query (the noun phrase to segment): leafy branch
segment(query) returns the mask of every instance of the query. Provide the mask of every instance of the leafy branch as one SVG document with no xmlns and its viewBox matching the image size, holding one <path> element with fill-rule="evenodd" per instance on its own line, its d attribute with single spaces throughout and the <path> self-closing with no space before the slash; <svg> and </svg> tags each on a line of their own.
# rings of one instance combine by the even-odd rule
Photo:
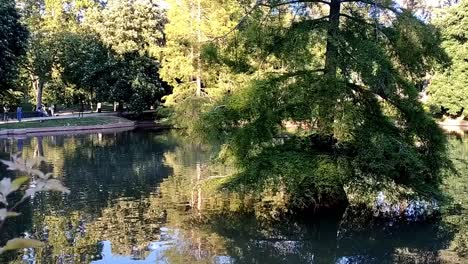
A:
<svg viewBox="0 0 468 264">
<path fill-rule="evenodd" d="M 14 217 L 21 214 L 14 210 L 22 203 L 28 199 L 34 197 L 35 194 L 39 192 L 55 191 L 69 194 L 70 190 L 63 185 L 60 180 L 54 178 L 52 173 L 45 173 L 38 169 L 37 168 L 46 160 L 42 157 L 37 157 L 33 159 L 25 160 L 19 157 L 20 153 L 18 153 L 11 156 L 11 160 L 0 160 L 0 162 L 6 165 L 8 170 L 23 172 L 29 176 L 23 176 L 13 180 L 10 178 L 3 178 L 0 182 L 0 206 L 4 207 L 0 209 L 0 229 L 2 228 L 7 218 Z M 43 245 L 43 242 L 32 239 L 25 239 L 15 238 L 8 241 L 5 246 L 0 248 L 0 254 L 6 251 L 24 248 L 39 247 Z M 13 206 L 9 207 L 8 195 L 24 190 L 24 194 L 20 200 L 16 202 Z"/>
</svg>

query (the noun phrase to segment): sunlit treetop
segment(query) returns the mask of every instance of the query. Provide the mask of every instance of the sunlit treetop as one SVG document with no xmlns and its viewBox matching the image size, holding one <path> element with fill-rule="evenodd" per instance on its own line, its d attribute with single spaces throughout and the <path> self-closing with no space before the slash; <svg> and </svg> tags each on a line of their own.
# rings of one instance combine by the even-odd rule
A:
<svg viewBox="0 0 468 264">
<path fill-rule="evenodd" d="M 441 68 L 435 75 L 429 87 L 428 91 L 430 98 L 430 103 L 434 112 L 445 112 L 453 116 L 467 115 L 468 103 L 468 83 L 467 79 L 468 63 L 468 1 L 461 1 L 459 4 L 449 8 L 445 11 L 445 15 L 435 21 L 436 25 L 440 28 L 443 34 L 443 45 L 451 59 L 452 63 L 451 67 Z"/>
</svg>

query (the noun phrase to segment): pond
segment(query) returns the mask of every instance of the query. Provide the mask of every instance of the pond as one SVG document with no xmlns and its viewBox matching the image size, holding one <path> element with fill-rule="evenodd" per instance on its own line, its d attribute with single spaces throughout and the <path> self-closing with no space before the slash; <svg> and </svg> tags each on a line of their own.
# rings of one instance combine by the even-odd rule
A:
<svg viewBox="0 0 468 264">
<path fill-rule="evenodd" d="M 450 138 L 452 151 L 461 175 L 449 179 L 444 187 L 457 201 L 447 208 L 442 219 L 428 223 L 363 223 L 349 219 L 307 217 L 274 223 L 257 220 L 252 215 L 235 213 L 235 209 L 243 206 L 240 197 L 213 195 L 199 184 L 209 178 L 222 176 L 229 173 L 230 169 L 219 165 L 209 166 L 212 157 L 209 149 L 171 133 L 157 133 L 133 131 L 118 133 L 38 137 L 0 140 L 0 158 L 8 159 L 10 154 L 21 150 L 23 159 L 43 155 L 47 161 L 44 169 L 57 175 L 71 191 L 70 195 L 51 193 L 39 194 L 19 208 L 21 215 L 7 222 L 0 232 L 0 244 L 15 236 L 26 235 L 47 241 L 45 247 L 36 250 L 30 249 L 18 252 L 8 252 L 0 256 L 0 263 L 208 263 L 441 263 L 468 263 L 448 247 L 462 251 L 466 247 L 468 218 L 467 178 L 468 138 L 461 136 Z M 2 175 L 12 175 L 2 166 Z"/>
</svg>

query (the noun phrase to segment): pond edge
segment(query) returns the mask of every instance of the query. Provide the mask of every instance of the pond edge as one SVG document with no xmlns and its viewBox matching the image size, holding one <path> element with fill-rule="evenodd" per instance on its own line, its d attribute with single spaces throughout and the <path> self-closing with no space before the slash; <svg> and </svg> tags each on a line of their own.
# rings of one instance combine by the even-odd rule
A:
<svg viewBox="0 0 468 264">
<path fill-rule="evenodd" d="M 35 128 L 13 129 L 6 129 L 0 131 L 0 137 L 19 136 L 47 135 L 50 134 L 58 135 L 65 134 L 72 134 L 75 132 L 96 132 L 104 130 L 116 130 L 120 131 L 123 129 L 127 130 L 131 130 L 136 127 L 136 123 L 132 121 L 127 121 L 129 122 L 125 122 L 106 124 L 99 125 L 79 126 L 69 126 L 47 127 Z"/>
</svg>

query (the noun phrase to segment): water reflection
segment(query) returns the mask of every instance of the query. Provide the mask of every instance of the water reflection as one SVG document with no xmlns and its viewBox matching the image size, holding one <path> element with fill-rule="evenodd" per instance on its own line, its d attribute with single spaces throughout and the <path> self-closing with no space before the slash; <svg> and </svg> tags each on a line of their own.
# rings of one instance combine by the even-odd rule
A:
<svg viewBox="0 0 468 264">
<path fill-rule="evenodd" d="M 0 235 L 0 243 L 20 233 L 47 241 L 47 248 L 10 253 L 1 256 L 0 262 L 13 263 L 198 263 L 441 263 L 448 251 L 440 251 L 458 239 L 463 242 L 464 237 L 459 235 L 462 230 L 453 227 L 456 221 L 438 223 L 402 225 L 387 223 L 367 222 L 349 212 L 341 219 L 315 219 L 310 217 L 273 223 L 257 221 L 249 212 L 253 205 L 246 197 L 216 193 L 201 183 L 208 179 L 217 178 L 230 173 L 231 168 L 210 165 L 210 149 L 173 134 L 127 133 L 40 137 L 0 140 L 1 158 L 5 158 L 21 149 L 24 158 L 45 155 L 48 162 L 45 166 L 59 176 L 72 191 L 72 195 L 41 194 L 20 209 L 23 214 L 14 222 L 8 222 Z M 467 155 L 467 140 L 461 139 L 462 144 L 452 141 L 455 147 L 455 156 L 464 159 Z M 466 187 L 458 189 L 450 187 L 453 193 L 466 200 Z M 457 220 L 466 219 L 466 202 L 462 215 Z M 463 263 L 461 259 L 454 257 L 455 263 Z"/>
<path fill-rule="evenodd" d="M 453 201 L 451 205 L 446 210 L 444 216 L 444 221 L 448 224 L 452 225 L 457 231 L 454 238 L 451 242 L 451 247 L 468 259 L 468 131 L 466 131 L 464 135 L 456 134 L 451 135 L 450 140 L 451 155 L 454 165 L 458 172 L 458 175 L 452 175 L 445 181 L 444 188 L 446 192 Z"/>
</svg>

